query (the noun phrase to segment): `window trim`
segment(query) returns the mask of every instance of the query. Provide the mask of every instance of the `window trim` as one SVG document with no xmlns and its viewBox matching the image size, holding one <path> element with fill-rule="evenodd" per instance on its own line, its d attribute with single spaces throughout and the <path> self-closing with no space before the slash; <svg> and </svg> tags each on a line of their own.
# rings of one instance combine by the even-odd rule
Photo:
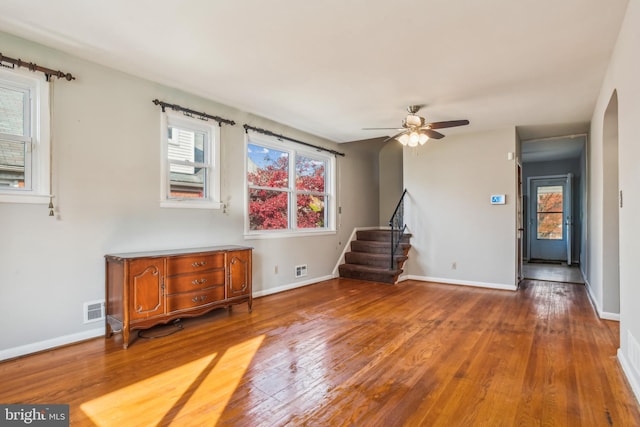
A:
<svg viewBox="0 0 640 427">
<path fill-rule="evenodd" d="M 26 175 L 30 168 L 30 188 L 18 189 L 0 189 L 0 203 L 48 204 L 50 199 L 51 148 L 50 125 L 50 110 L 49 83 L 39 76 L 35 76 L 28 71 L 19 69 L 5 70 L 0 68 L 0 79 L 7 85 L 27 90 L 29 95 L 29 110 L 30 116 L 26 118 L 29 122 L 29 128 L 30 134 L 26 142 L 29 146 L 30 157 L 29 166 L 25 157 L 25 182 L 29 179 Z"/>
<path fill-rule="evenodd" d="M 166 208 L 221 209 L 223 205 L 220 193 L 221 171 L 220 146 L 220 130 L 218 124 L 213 124 L 194 118 L 171 112 L 162 112 L 161 117 L 161 146 L 160 167 L 161 171 L 160 190 L 160 207 Z M 208 158 L 208 171 L 205 184 L 206 198 L 202 199 L 184 198 L 168 198 L 168 192 L 170 185 L 168 150 L 169 145 L 168 130 L 169 125 L 175 125 L 205 133 L 208 137 Z M 197 166 L 201 163 L 195 162 L 189 166 Z"/>
<path fill-rule="evenodd" d="M 337 211 L 336 176 L 337 172 L 335 155 L 318 151 L 296 143 L 261 134 L 245 133 L 244 150 L 244 239 L 264 239 L 330 235 L 336 235 Z M 295 195 L 299 193 L 294 189 L 295 185 L 295 159 L 297 155 L 326 160 L 327 166 L 325 173 L 325 187 L 328 200 L 326 204 L 326 226 L 320 229 L 300 228 L 294 229 L 290 228 L 279 230 L 250 230 L 249 208 L 248 155 L 248 144 L 260 145 L 276 150 L 289 152 L 290 163 L 289 174 L 289 188 L 281 190 L 287 192 L 293 201 L 289 206 L 289 217 L 297 215 Z"/>
</svg>

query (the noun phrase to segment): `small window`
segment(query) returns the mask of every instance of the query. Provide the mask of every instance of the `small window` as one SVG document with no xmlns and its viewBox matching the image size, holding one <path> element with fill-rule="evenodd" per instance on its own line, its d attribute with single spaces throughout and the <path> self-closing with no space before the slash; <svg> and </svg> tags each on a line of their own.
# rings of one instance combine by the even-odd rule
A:
<svg viewBox="0 0 640 427">
<path fill-rule="evenodd" d="M 247 164 L 246 168 L 247 186 L 247 235 L 275 236 L 289 234 L 328 232 L 334 231 L 335 193 L 333 189 L 335 158 L 318 151 L 309 150 L 295 144 L 291 144 L 259 136 L 251 136 L 247 142 Z"/>
<path fill-rule="evenodd" d="M 163 113 L 165 120 L 163 127 L 162 173 L 161 206 L 168 207 L 220 208 L 220 193 L 219 130 L 218 126 L 210 124 L 201 120 L 177 115 Z"/>
<path fill-rule="evenodd" d="M 37 203 L 47 203 L 49 194 L 49 138 L 48 83 L 37 76 L 27 75 L 19 70 L 6 71 L 0 69 L 0 202 Z"/>
</svg>

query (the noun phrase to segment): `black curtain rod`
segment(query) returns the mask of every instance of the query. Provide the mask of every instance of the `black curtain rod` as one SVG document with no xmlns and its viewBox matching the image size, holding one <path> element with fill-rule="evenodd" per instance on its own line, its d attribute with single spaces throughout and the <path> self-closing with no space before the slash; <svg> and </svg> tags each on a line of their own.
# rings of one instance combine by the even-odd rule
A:
<svg viewBox="0 0 640 427">
<path fill-rule="evenodd" d="M 323 151 L 331 153 L 335 155 L 345 156 L 345 154 L 337 151 L 318 146 L 298 140 L 274 133 L 268 130 L 263 129 L 254 127 L 246 124 L 244 124 L 245 133 L 249 130 L 255 131 L 259 133 L 278 138 L 279 139 L 283 139 L 297 143 Z"/>
<path fill-rule="evenodd" d="M 210 119 L 217 121 L 220 127 L 224 123 L 230 125 L 236 125 L 235 121 L 227 119 L 222 118 L 218 116 L 213 116 L 203 112 L 198 112 L 181 106 L 176 104 L 171 104 L 163 102 L 156 99 L 152 101 L 156 105 L 160 105 L 162 109 L 162 112 L 165 112 L 165 108 L 170 108 L 175 111 L 182 111 L 185 115 L 190 116 L 196 115 L 199 118 L 203 120 Z"/>
<path fill-rule="evenodd" d="M 75 80 L 75 77 L 69 73 L 65 73 L 61 71 L 48 68 L 40 66 L 34 63 L 29 62 L 25 62 L 20 59 L 14 59 L 9 57 L 3 56 L 0 52 L 0 66 L 12 69 L 16 67 L 24 67 L 28 69 L 33 72 L 38 71 L 44 73 L 47 81 L 53 76 L 66 79 L 68 81 Z M 13 65 L 5 65 L 4 62 L 9 63 Z"/>
</svg>

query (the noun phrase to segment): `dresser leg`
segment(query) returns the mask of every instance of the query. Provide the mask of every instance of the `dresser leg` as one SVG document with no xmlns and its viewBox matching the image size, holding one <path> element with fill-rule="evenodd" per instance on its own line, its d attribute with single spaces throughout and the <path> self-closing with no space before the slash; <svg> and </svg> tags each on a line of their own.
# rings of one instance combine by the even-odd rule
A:
<svg viewBox="0 0 640 427">
<path fill-rule="evenodd" d="M 123 342 L 123 348 L 126 349 L 128 348 L 129 344 L 129 338 L 130 332 L 128 328 L 124 328 L 124 326 L 122 330 Z"/>
</svg>

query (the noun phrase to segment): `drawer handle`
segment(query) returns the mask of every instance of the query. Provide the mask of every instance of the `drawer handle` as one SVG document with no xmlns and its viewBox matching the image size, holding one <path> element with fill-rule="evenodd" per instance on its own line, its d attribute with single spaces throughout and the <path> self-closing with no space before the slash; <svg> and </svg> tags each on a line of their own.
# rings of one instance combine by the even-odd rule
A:
<svg viewBox="0 0 640 427">
<path fill-rule="evenodd" d="M 198 302 L 202 302 L 206 300 L 207 299 L 207 295 L 202 295 L 204 296 L 197 296 L 193 298 L 192 297 L 192 302 L 196 303 Z"/>
<path fill-rule="evenodd" d="M 203 279 L 196 279 L 192 281 L 192 284 L 195 285 L 199 285 L 203 284 L 207 282 L 207 279 L 205 278 L 201 278 Z"/>
<path fill-rule="evenodd" d="M 192 263 L 192 267 L 201 267 L 206 265 L 208 263 L 205 261 L 201 261 L 203 262 L 194 262 Z"/>
</svg>

